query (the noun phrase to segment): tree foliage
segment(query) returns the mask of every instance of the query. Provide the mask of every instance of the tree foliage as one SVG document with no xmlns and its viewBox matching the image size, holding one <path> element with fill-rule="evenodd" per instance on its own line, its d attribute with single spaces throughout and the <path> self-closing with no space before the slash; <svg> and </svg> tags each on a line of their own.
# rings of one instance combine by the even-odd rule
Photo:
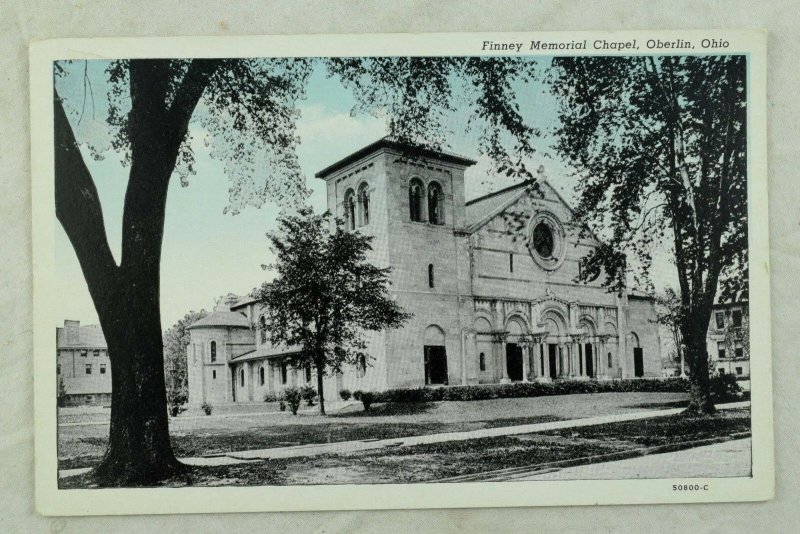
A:
<svg viewBox="0 0 800 534">
<path fill-rule="evenodd" d="M 167 399 L 173 399 L 187 397 L 187 349 L 190 342 L 190 334 L 188 327 L 208 314 L 204 309 L 198 312 L 191 311 L 164 332 L 163 336 L 165 377 L 167 388 Z"/>
<path fill-rule="evenodd" d="M 316 369 L 321 412 L 325 413 L 321 378 L 332 372 L 339 372 L 344 364 L 354 366 L 369 362 L 365 332 L 400 327 L 409 317 L 388 294 L 390 268 L 379 268 L 369 261 L 372 237 L 353 231 L 346 231 L 342 219 L 331 220 L 331 213 L 316 215 L 306 207 L 296 215 L 285 215 L 279 219 L 279 230 L 267 234 L 277 261 L 269 267 L 276 272 L 276 278 L 254 291 L 254 296 L 263 307 L 271 344 L 285 346 L 288 351 L 287 362 L 297 369 L 310 365 Z"/>
<path fill-rule="evenodd" d="M 581 260 L 581 278 L 586 279 L 606 273 L 606 285 L 622 293 L 631 267 L 630 257 L 638 261 L 637 273 L 648 282 L 654 254 L 667 243 L 673 251 L 680 291 L 681 330 L 696 387 L 689 408 L 705 411 L 714 410 L 708 393 L 705 339 L 711 308 L 722 280 L 722 299 L 747 298 L 746 93 L 746 61 L 744 56 L 640 56 L 628 57 L 554 58 L 551 90 L 560 98 L 560 120 L 555 149 L 577 172 L 579 198 L 575 221 L 602 237 L 602 243 Z"/>
<path fill-rule="evenodd" d="M 681 361 L 681 356 L 683 352 L 682 343 L 681 325 L 683 324 L 681 303 L 679 297 L 673 288 L 669 287 L 662 294 L 655 297 L 656 311 L 656 317 L 654 322 L 667 330 L 670 336 L 670 340 L 674 347 L 674 353 L 670 355 L 673 356 L 675 361 Z"/>
</svg>

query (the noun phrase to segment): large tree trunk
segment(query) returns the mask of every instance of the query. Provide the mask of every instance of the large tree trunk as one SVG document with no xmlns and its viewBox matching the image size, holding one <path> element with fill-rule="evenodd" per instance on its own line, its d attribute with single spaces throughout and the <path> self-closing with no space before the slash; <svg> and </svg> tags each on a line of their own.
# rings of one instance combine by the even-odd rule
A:
<svg viewBox="0 0 800 534">
<path fill-rule="evenodd" d="M 183 472 L 187 469 L 178 462 L 172 450 L 169 437 L 160 318 L 157 302 L 139 299 L 135 293 L 153 294 L 146 288 L 141 288 L 142 280 L 136 283 L 136 291 L 130 291 L 123 308 L 100 317 L 111 358 L 112 390 L 112 402 L 109 441 L 102 462 L 94 471 L 95 478 L 103 485 L 149 485 Z"/>
<path fill-rule="evenodd" d="M 319 411 L 320 415 L 325 415 L 325 405 L 323 383 L 324 359 L 325 358 L 317 357 L 315 363 L 316 367 L 317 381 L 317 390 L 319 398 Z"/>
<path fill-rule="evenodd" d="M 701 414 L 709 414 L 714 413 L 715 409 L 710 389 L 709 360 L 706 344 L 706 338 L 711 312 L 711 305 L 701 306 L 696 307 L 687 314 L 683 327 L 683 340 L 686 346 L 686 352 L 685 357 L 688 362 L 690 371 L 690 381 L 688 413 Z"/>
</svg>

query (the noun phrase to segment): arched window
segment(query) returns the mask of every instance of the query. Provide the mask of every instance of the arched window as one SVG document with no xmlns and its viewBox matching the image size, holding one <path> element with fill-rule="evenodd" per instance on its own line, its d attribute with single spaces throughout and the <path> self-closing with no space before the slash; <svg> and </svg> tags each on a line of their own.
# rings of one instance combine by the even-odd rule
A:
<svg viewBox="0 0 800 534">
<path fill-rule="evenodd" d="M 358 377 L 364 377 L 366 373 L 367 362 L 366 361 L 366 356 L 362 354 L 363 355 L 359 355 L 358 360 L 357 371 L 358 369 Z"/>
<path fill-rule="evenodd" d="M 436 182 L 429 183 L 428 192 L 428 220 L 431 224 L 435 224 L 439 225 L 444 224 L 443 194 L 441 185 Z"/>
<path fill-rule="evenodd" d="M 480 371 L 485 371 L 486 369 L 485 353 L 481 352 L 479 356 L 479 365 Z"/>
<path fill-rule="evenodd" d="M 265 383 L 265 371 L 263 366 L 262 365 L 259 369 L 259 375 L 260 385 L 262 385 L 262 387 Z"/>
<path fill-rule="evenodd" d="M 512 274 L 514 271 L 514 257 L 513 253 L 510 253 L 509 256 L 509 270 Z"/>
<path fill-rule="evenodd" d="M 608 367 L 611 368 L 612 366 L 612 356 L 611 352 L 608 352 L 607 357 Z"/>
<path fill-rule="evenodd" d="M 259 319 L 260 340 L 262 344 L 266 343 L 267 337 L 267 326 L 265 317 L 262 315 Z"/>
<path fill-rule="evenodd" d="M 352 190 L 348 190 L 345 194 L 344 201 L 346 228 L 350 230 L 354 230 L 356 226 L 356 219 L 355 196 Z"/>
<path fill-rule="evenodd" d="M 418 222 L 422 221 L 423 203 L 423 195 L 424 187 L 420 179 L 414 179 L 410 181 L 409 190 L 409 198 L 410 220 L 414 222 Z"/>
<path fill-rule="evenodd" d="M 360 214 L 360 218 L 361 226 L 369 225 L 370 218 L 369 203 L 370 202 L 369 195 L 368 187 L 366 183 L 363 183 L 359 188 L 358 195 L 358 199 Z"/>
<path fill-rule="evenodd" d="M 216 343 L 215 341 L 211 341 L 210 346 L 210 359 L 211 363 L 216 361 Z"/>
<path fill-rule="evenodd" d="M 240 369 L 240 386 L 244 387 L 244 381 L 245 377 L 244 368 Z"/>
<path fill-rule="evenodd" d="M 429 264 L 428 267 L 428 280 L 429 288 L 434 288 L 434 268 L 433 264 Z"/>
</svg>

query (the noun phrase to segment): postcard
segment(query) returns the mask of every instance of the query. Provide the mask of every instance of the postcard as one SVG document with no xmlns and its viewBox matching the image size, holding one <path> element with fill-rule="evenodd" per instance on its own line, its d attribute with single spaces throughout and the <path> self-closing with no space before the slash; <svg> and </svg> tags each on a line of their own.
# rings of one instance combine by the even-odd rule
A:
<svg viewBox="0 0 800 534">
<path fill-rule="evenodd" d="M 566 32 L 68 39 L 31 44 L 31 76 L 36 482 L 37 510 L 45 515 L 75 515 L 523 506 L 749 501 L 771 499 L 774 486 L 766 166 L 766 36 L 760 31 Z"/>
</svg>

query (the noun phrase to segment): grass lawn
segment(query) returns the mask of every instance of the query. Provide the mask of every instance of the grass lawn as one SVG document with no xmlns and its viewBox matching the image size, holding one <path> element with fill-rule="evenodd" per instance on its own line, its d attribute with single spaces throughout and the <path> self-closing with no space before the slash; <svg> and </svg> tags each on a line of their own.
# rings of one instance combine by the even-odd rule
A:
<svg viewBox="0 0 800 534">
<path fill-rule="evenodd" d="M 244 405 L 237 417 L 179 417 L 171 420 L 170 427 L 173 446 L 179 457 L 204 456 L 234 451 L 353 440 L 380 439 L 518 425 L 619 413 L 677 407 L 686 403 L 686 396 L 682 393 L 604 393 L 596 394 L 527 398 L 499 399 L 480 401 L 454 401 L 423 403 L 395 403 L 374 405 L 370 411 L 364 412 L 360 404 L 349 406 L 324 418 L 311 411 L 294 416 L 287 412 L 281 412 L 268 405 Z M 82 414 L 68 413 L 60 418 L 59 437 L 59 469 L 68 469 L 94 466 L 100 459 L 106 447 L 108 431 L 108 410 Z"/>
<path fill-rule="evenodd" d="M 728 436 L 750 430 L 750 414 L 748 409 L 725 410 L 714 416 L 690 417 L 682 414 L 632 422 L 623 422 L 530 434 L 459 441 L 302 458 L 294 458 L 216 467 L 194 467 L 185 478 L 165 482 L 168 486 L 348 484 L 410 483 L 429 482 L 451 477 L 513 467 L 524 467 L 562 460 L 571 460 L 610 453 L 637 449 L 642 447 Z M 61 479 L 60 486 L 64 488 L 88 487 L 92 484 L 87 475 Z"/>
</svg>

